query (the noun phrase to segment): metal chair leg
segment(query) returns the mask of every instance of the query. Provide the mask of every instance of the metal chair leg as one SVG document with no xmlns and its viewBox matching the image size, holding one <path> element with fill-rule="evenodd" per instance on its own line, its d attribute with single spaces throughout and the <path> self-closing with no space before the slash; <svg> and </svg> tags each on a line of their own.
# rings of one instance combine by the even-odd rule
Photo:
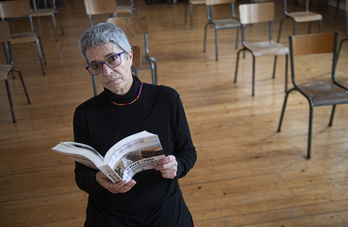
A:
<svg viewBox="0 0 348 227">
<path fill-rule="evenodd" d="M 5 78 L 5 82 L 8 96 L 10 106 L 11 112 L 13 123 L 16 123 L 16 119 L 14 111 L 14 109 L 11 96 L 9 85 L 8 80 L 9 79 Z"/>
<path fill-rule="evenodd" d="M 333 105 L 331 114 L 329 123 L 328 127 L 329 125 L 331 128 L 333 121 L 334 115 L 336 107 L 336 105 Z"/>
<path fill-rule="evenodd" d="M 312 129 L 313 113 L 313 107 L 310 103 L 309 107 L 310 105 L 309 116 L 309 121 L 308 136 L 307 153 L 307 157 L 305 158 L 310 159 L 311 157 L 311 145 L 312 133 Z"/>
<path fill-rule="evenodd" d="M 294 88 L 291 89 L 287 91 L 286 92 L 284 100 L 281 114 L 278 126 L 277 132 L 281 132 L 282 121 L 283 121 L 284 116 L 287 102 L 289 94 L 294 90 L 296 89 Z"/>
<path fill-rule="evenodd" d="M 26 88 L 25 84 L 21 71 L 18 69 L 12 68 L 11 71 L 14 71 L 18 73 L 22 84 L 22 86 L 26 96 L 28 104 L 32 104 L 31 103 L 28 92 Z"/>
<path fill-rule="evenodd" d="M 238 68 L 239 64 L 239 57 L 242 50 L 244 54 L 244 49 L 242 49 L 237 52 L 237 57 L 235 71 L 234 83 L 238 82 L 237 81 Z"/>
<path fill-rule="evenodd" d="M 98 92 L 97 90 L 97 86 L 95 76 L 92 76 L 92 84 L 93 86 L 94 96 L 97 96 Z"/>
</svg>

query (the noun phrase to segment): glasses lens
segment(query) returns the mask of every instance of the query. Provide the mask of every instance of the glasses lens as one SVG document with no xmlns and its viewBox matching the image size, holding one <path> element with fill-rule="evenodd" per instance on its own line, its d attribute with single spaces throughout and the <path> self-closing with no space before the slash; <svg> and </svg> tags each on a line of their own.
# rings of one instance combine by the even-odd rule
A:
<svg viewBox="0 0 348 227">
<path fill-rule="evenodd" d="M 120 58 L 119 54 L 111 56 L 106 60 L 105 64 L 106 63 L 109 67 L 113 68 L 119 66 L 121 63 L 121 56 Z"/>
<path fill-rule="evenodd" d="M 100 63 L 94 63 L 90 65 L 89 64 L 88 70 L 91 74 L 95 75 L 101 73 L 102 71 L 102 64 Z"/>
</svg>

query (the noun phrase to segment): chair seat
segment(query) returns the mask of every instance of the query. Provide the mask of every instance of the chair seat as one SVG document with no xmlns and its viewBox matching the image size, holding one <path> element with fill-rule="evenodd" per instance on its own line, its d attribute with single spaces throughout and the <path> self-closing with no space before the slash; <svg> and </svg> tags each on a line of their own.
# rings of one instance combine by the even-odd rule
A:
<svg viewBox="0 0 348 227">
<path fill-rule="evenodd" d="M 339 104 L 348 103 L 348 90 L 345 89 L 338 86 L 331 81 L 310 81 L 312 82 L 305 83 L 298 85 L 299 89 L 308 96 L 310 97 L 314 106 Z"/>
<path fill-rule="evenodd" d="M 322 15 L 316 13 L 303 11 L 298 11 L 300 12 L 291 12 L 286 15 L 292 18 L 297 22 L 301 23 L 302 22 L 318 21 L 322 20 Z"/>
<path fill-rule="evenodd" d="M 31 14 L 32 18 L 33 17 L 50 16 L 52 16 L 55 12 L 55 10 L 53 9 L 38 9 L 31 12 Z"/>
<path fill-rule="evenodd" d="M 256 57 L 271 55 L 273 56 L 276 55 L 285 55 L 289 53 L 289 48 L 281 44 L 273 42 L 255 42 L 253 43 L 247 43 L 243 46 L 253 52 L 253 55 Z"/>
<path fill-rule="evenodd" d="M 38 38 L 36 34 L 36 33 L 31 32 L 27 32 L 25 33 L 16 33 L 11 35 L 11 44 L 17 44 L 22 43 L 35 42 Z"/>
<path fill-rule="evenodd" d="M 220 19 L 216 20 L 213 20 L 213 21 L 215 24 L 216 29 L 224 29 L 240 27 L 241 25 L 239 21 L 235 19 Z"/>
<path fill-rule="evenodd" d="M 204 4 L 205 4 L 205 0 L 190 0 L 189 3 L 193 5 Z"/>
<path fill-rule="evenodd" d="M 130 14 L 132 11 L 132 6 L 117 6 L 117 13 L 125 13 Z"/>
<path fill-rule="evenodd" d="M 13 65 L 5 64 L 0 64 L 0 80 L 5 80 L 7 77 L 9 71 L 11 70 L 12 66 Z"/>
</svg>

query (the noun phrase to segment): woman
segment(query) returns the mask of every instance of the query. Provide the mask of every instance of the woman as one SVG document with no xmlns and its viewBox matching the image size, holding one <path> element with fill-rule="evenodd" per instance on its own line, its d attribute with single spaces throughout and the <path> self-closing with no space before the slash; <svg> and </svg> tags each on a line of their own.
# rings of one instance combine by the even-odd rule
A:
<svg viewBox="0 0 348 227">
<path fill-rule="evenodd" d="M 193 226 L 192 217 L 184 201 L 178 182 L 178 178 L 185 176 L 193 166 L 196 160 L 196 152 L 192 142 L 188 125 L 180 97 L 176 91 L 166 86 L 160 86 L 144 83 L 136 77 L 132 76 L 131 68 L 133 57 L 133 53 L 127 38 L 121 29 L 110 23 L 101 23 L 87 30 L 80 39 L 80 51 L 88 64 L 87 69 L 105 89 L 101 94 L 86 101 L 76 108 L 74 116 L 74 133 L 75 141 L 87 144 L 93 147 L 103 155 L 115 143 L 127 136 L 145 130 L 158 135 L 166 157 L 161 160 L 154 170 L 149 170 L 137 173 L 130 182 L 122 181 L 114 185 L 102 172 L 94 170 L 76 162 L 75 171 L 76 181 L 79 188 L 89 193 L 86 222 L 84 226 L 129 226 L 188 227 Z"/>
</svg>

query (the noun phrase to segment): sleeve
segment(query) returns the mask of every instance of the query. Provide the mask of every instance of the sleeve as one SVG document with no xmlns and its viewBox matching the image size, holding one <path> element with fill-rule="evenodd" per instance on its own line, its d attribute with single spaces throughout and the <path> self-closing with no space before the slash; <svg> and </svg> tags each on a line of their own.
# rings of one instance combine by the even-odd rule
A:
<svg viewBox="0 0 348 227">
<path fill-rule="evenodd" d="M 75 161 L 75 180 L 78 187 L 82 190 L 88 193 L 96 193 L 101 192 L 107 190 L 100 186 L 96 179 L 96 173 L 99 171 L 86 166 Z M 74 134 L 74 138 L 75 142 L 78 142 L 90 145 L 90 140 L 88 134 L 88 129 L 87 124 L 85 119 L 85 115 L 82 111 L 77 108 L 74 114 L 73 124 Z"/>
<path fill-rule="evenodd" d="M 176 110 L 174 124 L 173 129 L 174 127 L 173 137 L 174 135 L 174 154 L 178 163 L 177 174 L 178 178 L 184 177 L 194 165 L 196 161 L 197 157 L 196 151 L 192 141 L 188 123 L 186 117 L 184 109 L 179 94 L 176 101 Z"/>
</svg>

